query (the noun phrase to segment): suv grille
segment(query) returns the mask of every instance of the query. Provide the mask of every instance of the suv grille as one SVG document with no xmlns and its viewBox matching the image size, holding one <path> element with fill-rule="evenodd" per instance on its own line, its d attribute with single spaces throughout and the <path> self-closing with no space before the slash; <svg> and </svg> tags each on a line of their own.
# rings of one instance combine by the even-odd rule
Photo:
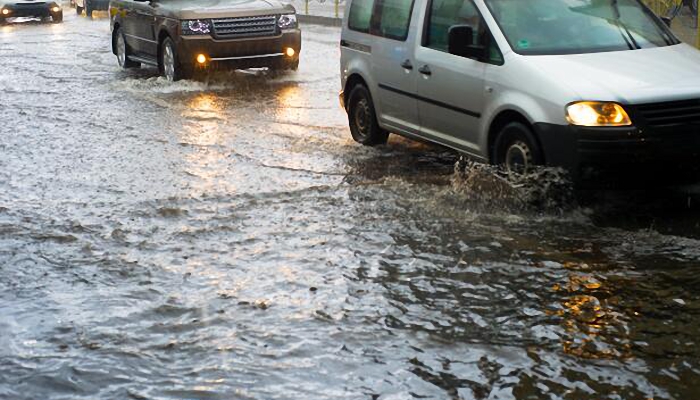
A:
<svg viewBox="0 0 700 400">
<path fill-rule="evenodd" d="M 678 125 L 683 124 L 691 124 L 700 123 L 700 98 L 693 100 L 688 100 L 638 105 L 636 108 L 648 125 L 653 126 Z"/>
<path fill-rule="evenodd" d="M 273 15 L 266 16 L 244 17 L 233 18 L 215 19 L 212 20 L 214 33 L 216 37 L 225 38 L 235 38 L 265 36 L 273 36 L 277 34 L 277 16 Z"/>
</svg>

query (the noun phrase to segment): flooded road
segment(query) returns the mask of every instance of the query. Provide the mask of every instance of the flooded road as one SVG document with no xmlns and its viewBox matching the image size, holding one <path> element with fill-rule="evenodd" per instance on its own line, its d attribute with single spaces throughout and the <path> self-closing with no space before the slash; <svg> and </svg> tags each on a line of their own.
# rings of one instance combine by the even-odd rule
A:
<svg viewBox="0 0 700 400">
<path fill-rule="evenodd" d="M 510 187 L 498 189 L 496 178 L 463 171 L 455 153 L 393 136 L 386 148 L 368 149 L 352 143 L 338 99 L 338 30 L 306 25 L 300 71 L 273 77 L 262 71 L 221 74 L 203 80 L 167 83 L 152 70 L 120 71 L 109 49 L 109 26 L 105 15 L 92 21 L 66 10 L 66 21 L 59 25 L 31 23 L 0 28 L 0 399 L 694 399 L 700 392 L 700 189 L 683 188 L 645 193 L 589 193 L 532 195 Z"/>
</svg>

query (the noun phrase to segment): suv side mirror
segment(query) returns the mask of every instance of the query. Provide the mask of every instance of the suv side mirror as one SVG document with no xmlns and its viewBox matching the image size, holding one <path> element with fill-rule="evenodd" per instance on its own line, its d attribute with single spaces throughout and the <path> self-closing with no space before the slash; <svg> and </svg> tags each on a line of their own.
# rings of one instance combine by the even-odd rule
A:
<svg viewBox="0 0 700 400">
<path fill-rule="evenodd" d="M 467 25 L 456 25 L 451 27 L 448 32 L 448 52 L 453 55 L 480 60 L 483 59 L 486 53 L 484 46 L 477 45 L 473 45 L 474 32 L 472 27 Z"/>
</svg>

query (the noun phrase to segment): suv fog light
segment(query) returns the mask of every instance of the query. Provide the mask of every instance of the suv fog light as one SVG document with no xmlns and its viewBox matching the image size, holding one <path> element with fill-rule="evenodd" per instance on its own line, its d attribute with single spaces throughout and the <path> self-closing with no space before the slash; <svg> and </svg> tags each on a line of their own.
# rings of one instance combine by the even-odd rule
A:
<svg viewBox="0 0 700 400">
<path fill-rule="evenodd" d="M 289 57 L 293 57 L 296 53 L 294 49 L 292 48 L 287 48 L 285 52 L 285 54 Z"/>
<path fill-rule="evenodd" d="M 55 6 L 50 10 L 55 13 L 61 11 L 61 8 L 57 6 Z"/>
<path fill-rule="evenodd" d="M 207 58 L 204 54 L 200 54 L 196 57 L 196 61 L 200 64 L 205 64 L 207 62 Z"/>
<path fill-rule="evenodd" d="M 4 15 L 8 15 L 10 12 L 10 10 L 8 9 L 2 9 L 2 14 Z"/>
</svg>

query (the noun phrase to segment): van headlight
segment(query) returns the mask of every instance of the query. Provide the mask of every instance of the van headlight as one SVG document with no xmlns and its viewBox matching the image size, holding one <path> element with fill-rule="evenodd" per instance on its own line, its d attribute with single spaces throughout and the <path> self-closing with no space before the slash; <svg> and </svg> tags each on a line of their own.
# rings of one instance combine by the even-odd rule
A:
<svg viewBox="0 0 700 400">
<path fill-rule="evenodd" d="M 211 21 L 207 20 L 186 20 L 181 22 L 182 34 L 185 35 L 190 35 L 209 34 L 211 31 Z"/>
<path fill-rule="evenodd" d="M 627 113 L 622 106 L 616 103 L 610 102 L 582 101 L 569 104 L 566 108 L 566 117 L 569 123 L 573 125 L 593 127 L 608 126 L 608 127 L 621 126 L 626 126 L 633 125 Z"/>
<path fill-rule="evenodd" d="M 282 29 L 289 29 L 296 28 L 297 26 L 297 18 L 296 14 L 284 14 L 286 15 L 281 15 L 278 20 L 278 26 Z"/>
</svg>

